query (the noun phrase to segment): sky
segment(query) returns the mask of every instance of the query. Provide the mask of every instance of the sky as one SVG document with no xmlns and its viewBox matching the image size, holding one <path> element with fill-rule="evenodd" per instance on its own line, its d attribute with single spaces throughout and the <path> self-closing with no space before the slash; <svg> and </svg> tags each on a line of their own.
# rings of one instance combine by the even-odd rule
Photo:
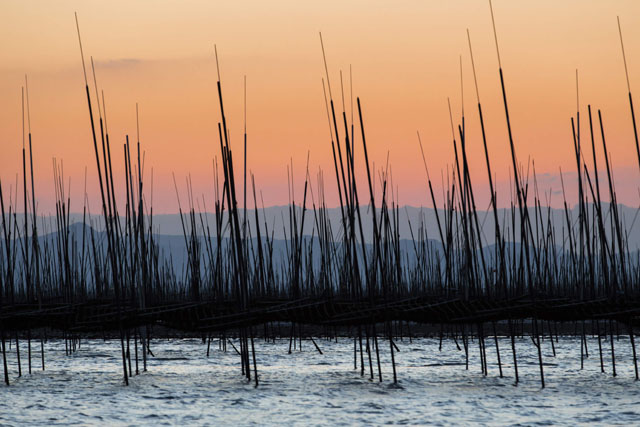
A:
<svg viewBox="0 0 640 427">
<path fill-rule="evenodd" d="M 472 0 L 432 1 L 326 1 L 317 3 L 293 1 L 11 1 L 3 0 L 0 52 L 0 176 L 5 194 L 16 192 L 16 178 L 22 169 L 22 88 L 27 74 L 38 212 L 46 213 L 54 210 L 53 158 L 62 163 L 72 211 L 82 211 L 85 169 L 91 210 L 99 212 L 99 190 L 74 13 L 78 13 L 86 63 L 93 57 L 99 89 L 104 90 L 117 196 L 124 198 L 123 145 L 127 136 L 136 141 L 136 102 L 139 106 L 140 143 L 144 152 L 145 196 L 150 204 L 152 181 L 154 212 L 176 213 L 178 206 L 172 177 L 174 173 L 183 205 L 186 201 L 186 178 L 191 177 L 194 196 L 213 206 L 213 162 L 220 154 L 217 127 L 220 117 L 216 88 L 217 75 L 213 46 L 217 45 L 226 115 L 236 163 L 242 156 L 244 117 L 244 77 L 246 82 L 247 167 L 253 175 L 266 206 L 288 203 L 287 170 L 292 164 L 296 202 L 301 202 L 307 158 L 316 198 L 318 170 L 324 170 L 324 191 L 328 206 L 337 205 L 337 191 L 322 83 L 325 74 L 319 35 L 323 36 L 332 92 L 338 112 L 342 112 L 341 70 L 347 117 L 351 120 L 351 93 L 361 100 L 370 161 L 378 175 L 389 159 L 395 194 L 402 205 L 431 206 L 416 132 L 420 132 L 431 177 L 440 199 L 442 181 L 454 161 L 448 100 L 457 126 L 464 108 L 471 175 L 479 205 L 486 209 L 489 192 L 466 29 L 470 32 L 492 167 L 500 191 L 499 202 L 508 203 L 511 159 L 488 2 Z M 587 135 L 587 105 L 600 110 L 620 201 L 635 207 L 640 204 L 638 167 L 616 16 L 621 19 L 632 93 L 640 84 L 640 2 L 580 0 L 532 2 L 497 0 L 493 3 L 516 152 L 523 169 L 535 167 L 542 193 L 551 188 L 551 205 L 562 205 L 559 173 L 563 170 L 568 202 L 575 201 L 576 170 L 570 119 L 576 112 L 576 69 L 579 76 L 579 104 L 582 135 Z M 361 139 L 356 131 L 356 164 L 362 201 L 367 195 Z M 599 167 L 605 166 L 599 133 L 596 139 Z M 592 167 L 591 152 L 584 160 Z"/>
</svg>

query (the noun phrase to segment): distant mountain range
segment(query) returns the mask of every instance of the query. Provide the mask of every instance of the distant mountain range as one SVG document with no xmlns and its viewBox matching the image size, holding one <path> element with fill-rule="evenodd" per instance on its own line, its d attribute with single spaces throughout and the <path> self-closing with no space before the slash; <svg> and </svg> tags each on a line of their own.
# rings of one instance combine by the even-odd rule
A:
<svg viewBox="0 0 640 427">
<path fill-rule="evenodd" d="M 400 247 L 403 261 L 412 264 L 417 260 L 412 235 L 418 240 L 420 234 L 426 238 L 432 250 L 441 251 L 442 245 L 440 239 L 435 211 L 430 208 L 405 206 L 398 210 L 399 218 Z M 178 274 L 184 269 L 187 258 L 185 239 L 179 214 L 163 214 L 153 216 L 153 227 L 155 238 L 164 259 L 173 263 L 175 270 Z M 289 206 L 275 206 L 258 210 L 261 234 L 265 236 L 265 223 L 267 224 L 269 236 L 273 236 L 273 259 L 276 265 L 286 262 L 289 233 Z M 562 252 L 561 247 L 568 245 L 567 222 L 567 213 L 562 209 L 543 208 L 537 213 L 530 207 L 533 233 L 542 233 L 542 224 L 545 228 L 545 235 L 550 220 L 553 225 L 555 241 L 559 256 Z M 619 205 L 620 219 L 627 233 L 630 253 L 637 251 L 640 246 L 640 220 L 637 209 Z M 495 233 L 493 211 L 478 211 L 478 221 L 483 231 L 482 240 L 484 246 L 483 251 L 486 257 L 492 257 L 495 252 Z M 500 209 L 498 215 L 502 224 L 501 231 L 506 241 L 518 244 L 520 227 L 518 218 L 515 222 L 515 237 L 512 230 L 514 226 L 510 210 Z M 307 209 L 303 235 L 309 240 L 314 235 L 313 259 L 315 263 L 319 262 L 320 253 L 315 226 L 314 212 Z M 341 215 L 340 208 L 327 209 L 328 218 L 331 224 L 333 239 L 339 244 L 342 238 Z M 40 239 L 52 241 L 55 236 L 55 217 L 41 217 L 38 222 Z M 373 239 L 373 223 L 371 213 L 367 206 L 361 206 L 361 213 L 363 232 L 368 249 Z M 204 238 L 201 222 L 206 226 L 208 222 L 213 240 L 215 241 L 215 215 L 211 213 L 203 213 L 197 217 L 197 233 Z M 80 244 L 82 233 L 82 214 L 70 214 L 71 232 Z M 96 236 L 104 245 L 103 226 L 101 217 L 93 216 L 89 225 L 97 232 Z M 247 210 L 247 222 L 250 229 L 252 239 L 255 245 L 255 210 Z M 573 227 L 577 227 L 579 211 L 575 207 L 568 211 L 569 220 Z M 439 210 L 440 221 L 444 223 L 444 212 Z M 301 215 L 301 208 L 296 205 L 297 215 Z M 610 234 L 611 226 L 609 222 L 605 227 Z M 18 223 L 22 223 L 22 216 L 18 215 Z M 608 215 L 608 206 L 603 206 Z M 228 227 L 224 235 L 228 238 Z"/>
<path fill-rule="evenodd" d="M 406 206 L 399 208 L 399 231 L 401 239 L 412 239 L 412 234 L 417 237 L 420 227 L 423 226 L 428 239 L 440 240 L 435 212 L 432 208 Z M 285 239 L 289 237 L 289 206 L 274 206 L 258 210 L 261 232 L 265 234 L 265 222 L 275 239 Z M 546 229 L 549 218 L 553 225 L 557 244 L 562 244 L 563 236 L 567 237 L 567 219 L 564 209 L 559 209 L 542 207 L 540 215 L 536 215 L 536 210 L 531 206 L 529 210 L 534 234 L 536 233 L 536 223 Z M 619 204 L 618 209 L 623 227 L 626 231 L 630 250 L 638 249 L 640 245 L 640 210 Z M 154 233 L 169 236 L 183 236 L 183 231 L 179 214 L 158 214 L 153 216 Z M 518 241 L 520 225 L 517 209 L 515 224 L 511 223 L 511 209 L 499 209 L 498 214 L 501 224 L 501 231 L 508 241 Z M 482 241 L 485 246 L 495 243 L 495 232 L 493 211 L 477 210 L 478 222 L 483 231 Z M 371 242 L 373 238 L 373 222 L 369 206 L 360 206 L 365 241 Z M 334 237 L 341 237 L 341 215 L 340 208 L 328 208 L 327 212 Z M 39 233 L 44 234 L 55 231 L 55 217 L 40 217 L 38 223 Z M 310 236 L 315 226 L 314 211 L 307 209 L 303 233 Z M 255 210 L 247 209 L 247 222 L 255 238 Z M 213 213 L 202 213 L 202 221 L 210 226 L 213 236 L 215 217 Z M 568 211 L 570 221 L 573 227 L 577 227 L 579 213 L 578 208 L 574 207 Z M 100 216 L 93 215 L 91 225 L 96 229 L 102 229 L 102 220 Z M 70 224 L 82 222 L 82 214 L 70 214 Z M 609 213 L 608 204 L 603 204 L 605 221 L 609 221 Z M 198 215 L 197 233 L 203 235 Z M 444 222 L 444 211 L 438 210 L 440 220 Z M 514 224 L 516 230 L 515 239 L 511 236 Z M 301 207 L 296 205 L 297 215 L 301 214 Z M 605 224 L 605 228 L 610 232 L 611 224 Z M 18 222 L 22 223 L 22 215 L 18 214 Z M 241 222 L 243 212 L 240 208 Z"/>
</svg>

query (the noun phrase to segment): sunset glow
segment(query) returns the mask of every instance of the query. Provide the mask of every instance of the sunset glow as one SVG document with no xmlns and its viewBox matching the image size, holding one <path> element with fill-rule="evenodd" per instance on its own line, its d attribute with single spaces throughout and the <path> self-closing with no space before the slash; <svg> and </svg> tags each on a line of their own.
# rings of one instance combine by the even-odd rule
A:
<svg viewBox="0 0 640 427">
<path fill-rule="evenodd" d="M 323 35 L 335 105 L 341 113 L 340 74 L 342 70 L 347 118 L 351 118 L 350 68 L 353 76 L 353 96 L 361 99 L 371 162 L 380 170 L 389 158 L 401 205 L 430 205 L 416 133 L 420 130 L 431 175 L 439 189 L 442 173 L 453 160 L 447 97 L 451 100 L 455 125 L 461 121 L 460 57 L 462 61 L 465 112 L 472 177 L 484 210 L 488 202 L 484 158 L 466 30 L 470 31 L 491 159 L 497 178 L 507 191 L 511 163 L 489 7 L 485 2 L 457 0 L 453 2 L 296 2 L 127 2 L 89 3 L 77 1 L 3 2 L 0 53 L 0 140 L 2 144 L 0 179 L 15 188 L 16 174 L 21 172 L 22 127 L 21 88 L 28 73 L 36 191 L 42 214 L 53 210 L 52 157 L 63 161 L 65 177 L 71 181 L 72 211 L 80 211 L 86 166 L 88 189 L 98 188 L 74 16 L 78 12 L 87 63 L 93 55 L 99 88 L 104 90 L 117 186 L 124 186 L 122 145 L 127 134 L 135 142 L 136 128 L 135 103 L 140 107 L 140 140 L 145 153 L 145 177 L 149 184 L 153 167 L 154 211 L 175 212 L 177 208 L 171 173 L 175 173 L 180 188 L 190 174 L 196 195 L 213 198 L 213 159 L 220 156 L 217 128 L 220 114 L 217 102 L 214 42 L 218 49 L 232 147 L 238 157 L 242 152 L 244 75 L 247 80 L 248 169 L 254 173 L 266 205 L 287 204 L 287 165 L 293 163 L 297 193 L 302 191 L 307 153 L 314 187 L 318 168 L 325 171 L 325 192 L 330 205 L 337 205 L 330 137 L 322 88 L 324 69 L 318 33 Z M 621 16 L 631 87 L 640 89 L 640 4 L 636 1 L 565 1 L 515 2 L 496 0 L 494 7 L 518 159 L 526 170 L 528 158 L 534 159 L 540 185 L 556 185 L 558 172 L 576 172 L 570 120 L 576 111 L 576 68 L 579 73 L 580 112 L 585 119 L 587 104 L 602 111 L 620 201 L 637 207 L 638 160 L 635 151 L 616 16 Z M 364 166 L 359 135 L 356 131 L 356 163 Z M 98 212 L 97 191 L 90 191 L 92 209 Z M 550 202 L 561 204 L 561 194 Z"/>
</svg>

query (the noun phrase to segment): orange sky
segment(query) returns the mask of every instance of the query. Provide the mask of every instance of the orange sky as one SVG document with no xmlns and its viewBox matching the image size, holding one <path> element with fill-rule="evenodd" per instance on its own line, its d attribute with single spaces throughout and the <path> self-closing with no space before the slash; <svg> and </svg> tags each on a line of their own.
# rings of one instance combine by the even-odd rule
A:
<svg viewBox="0 0 640 427">
<path fill-rule="evenodd" d="M 71 179 L 72 211 L 81 211 L 84 171 L 88 166 L 88 186 L 97 201 L 95 164 L 73 13 L 78 11 L 86 57 L 94 56 L 99 85 L 105 92 L 117 185 L 122 183 L 122 146 L 126 133 L 135 138 L 135 102 L 140 104 L 141 141 L 146 152 L 146 180 L 150 183 L 150 169 L 154 167 L 154 207 L 157 212 L 175 212 L 177 208 L 171 175 L 174 171 L 181 187 L 190 172 L 196 193 L 212 204 L 212 158 L 220 153 L 216 128 L 219 117 L 213 44 L 218 46 L 226 107 L 236 161 L 242 156 L 243 76 L 247 75 L 248 162 L 267 205 L 287 203 L 287 165 L 292 158 L 296 179 L 297 200 L 301 199 L 307 151 L 313 171 L 324 168 L 327 198 L 336 204 L 330 143 L 321 83 L 324 73 L 318 31 L 323 32 L 334 96 L 339 107 L 339 71 L 353 67 L 353 95 L 361 97 L 371 160 L 380 168 L 389 153 L 401 204 L 430 205 L 424 185 L 425 176 L 415 131 L 421 132 L 432 177 L 440 184 L 440 171 L 453 161 L 447 97 L 451 98 L 455 120 L 459 120 L 461 103 L 458 58 L 462 55 L 469 154 L 479 199 L 486 202 L 486 175 L 465 29 L 471 32 L 493 168 L 500 182 L 508 181 L 510 160 L 489 8 L 485 1 L 451 1 L 344 1 L 304 2 L 119 1 L 101 2 L 67 1 L 3 2 L 0 51 L 0 178 L 7 187 L 21 169 L 21 90 L 26 72 L 29 76 L 36 190 L 42 212 L 52 211 L 52 157 L 63 159 L 66 177 Z M 632 88 L 640 88 L 640 1 L 553 1 L 519 2 L 495 0 L 494 8 L 519 161 L 534 158 L 541 182 L 554 182 L 559 169 L 575 171 L 569 119 L 575 111 L 575 68 L 580 70 L 581 109 L 585 116 L 587 103 L 602 109 L 608 143 L 622 201 L 638 205 L 638 171 L 615 15 L 621 16 Z M 356 149 L 356 162 L 364 170 L 361 148 Z"/>
</svg>

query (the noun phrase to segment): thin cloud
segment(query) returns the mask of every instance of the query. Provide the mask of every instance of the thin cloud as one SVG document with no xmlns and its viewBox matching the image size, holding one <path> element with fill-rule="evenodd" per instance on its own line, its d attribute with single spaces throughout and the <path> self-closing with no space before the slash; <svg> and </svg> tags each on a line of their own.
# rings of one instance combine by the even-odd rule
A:
<svg viewBox="0 0 640 427">
<path fill-rule="evenodd" d="M 122 58 L 120 59 L 112 59 L 104 61 L 94 61 L 97 68 L 118 69 L 128 68 L 135 67 L 139 65 L 144 61 L 138 58 Z"/>
</svg>

